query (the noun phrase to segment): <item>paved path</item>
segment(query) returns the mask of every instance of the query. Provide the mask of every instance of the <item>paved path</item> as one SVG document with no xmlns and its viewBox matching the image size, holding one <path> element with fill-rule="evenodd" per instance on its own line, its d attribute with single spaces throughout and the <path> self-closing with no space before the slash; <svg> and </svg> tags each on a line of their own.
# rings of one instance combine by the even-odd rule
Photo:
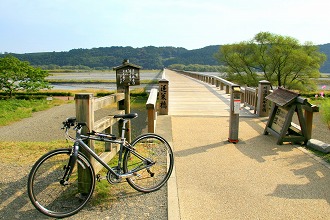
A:
<svg viewBox="0 0 330 220">
<path fill-rule="evenodd" d="M 226 106 L 221 109 L 221 103 L 211 103 L 216 109 L 209 109 L 205 112 L 197 105 L 193 107 L 196 111 L 191 111 L 177 108 L 173 103 L 178 103 L 182 101 L 186 104 L 181 106 L 190 106 L 189 95 L 203 106 L 205 101 L 195 93 L 188 94 L 200 86 L 211 92 L 213 88 L 199 82 L 194 85 L 189 84 L 189 89 L 185 89 L 185 93 L 181 95 L 179 84 L 186 85 L 185 76 L 176 77 L 173 72 L 168 72 L 166 77 L 170 77 L 170 116 L 160 116 L 160 120 L 157 126 L 162 128 L 159 132 L 164 132 L 166 123 L 172 136 L 172 143 L 175 155 L 175 170 L 169 182 L 169 219 L 271 219 L 328 219 L 330 215 L 330 170 L 326 164 L 306 153 L 304 149 L 294 145 L 276 145 L 276 139 L 270 135 L 266 136 L 262 134 L 264 129 L 267 118 L 240 117 L 239 141 L 236 145 L 227 142 L 229 131 L 229 119 L 226 115 Z M 218 94 L 222 91 L 215 90 L 209 94 Z M 221 100 L 218 95 L 214 95 Z M 215 98 L 212 102 L 216 102 Z"/>
</svg>

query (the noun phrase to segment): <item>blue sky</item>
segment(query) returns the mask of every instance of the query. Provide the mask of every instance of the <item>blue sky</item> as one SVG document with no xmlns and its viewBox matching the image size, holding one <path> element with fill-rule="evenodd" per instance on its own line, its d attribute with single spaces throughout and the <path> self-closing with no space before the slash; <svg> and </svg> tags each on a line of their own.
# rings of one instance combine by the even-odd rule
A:
<svg viewBox="0 0 330 220">
<path fill-rule="evenodd" d="M 230 44 L 252 39 L 254 35 L 262 31 L 266 31 L 277 34 L 294 37 L 302 43 L 310 41 L 316 44 L 330 43 L 330 5 L 329 0 L 181 0 L 9 0 L 0 0 L 0 53 L 8 52 L 21 53 L 59 51 L 66 51 L 76 48 L 88 48 L 119 46 L 141 47 L 146 46 L 168 46 L 183 47 L 189 49 L 196 49 L 211 45 Z"/>
</svg>

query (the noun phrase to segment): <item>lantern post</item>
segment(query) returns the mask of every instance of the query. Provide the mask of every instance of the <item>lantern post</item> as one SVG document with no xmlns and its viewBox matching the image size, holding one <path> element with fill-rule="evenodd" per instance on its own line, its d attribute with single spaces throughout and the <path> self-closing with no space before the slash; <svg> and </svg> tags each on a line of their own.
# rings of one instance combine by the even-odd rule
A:
<svg viewBox="0 0 330 220">
<path fill-rule="evenodd" d="M 121 65 L 113 68 L 116 72 L 117 93 L 125 93 L 124 107 L 125 113 L 125 114 L 129 114 L 130 112 L 130 86 L 135 86 L 140 85 L 140 71 L 141 67 L 137 65 L 129 63 L 129 60 L 125 59 Z M 126 132 L 126 138 L 128 142 L 131 142 L 131 124 L 129 120 L 126 127 L 128 130 L 128 132 Z M 122 109 L 122 107 L 123 106 L 119 106 L 119 109 Z M 118 104 L 122 105 L 123 103 Z"/>
</svg>

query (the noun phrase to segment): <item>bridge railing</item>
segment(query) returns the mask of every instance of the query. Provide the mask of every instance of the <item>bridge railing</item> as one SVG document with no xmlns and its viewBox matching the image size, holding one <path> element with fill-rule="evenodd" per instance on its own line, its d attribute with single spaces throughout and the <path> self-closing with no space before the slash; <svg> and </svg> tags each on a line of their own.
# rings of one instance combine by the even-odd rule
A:
<svg viewBox="0 0 330 220">
<path fill-rule="evenodd" d="M 242 87 L 241 90 L 243 94 L 241 102 L 242 103 L 244 104 L 244 107 L 249 107 L 250 109 L 255 111 L 252 113 L 256 114 L 257 108 L 258 92 L 258 88 L 246 87 Z"/>
<path fill-rule="evenodd" d="M 224 90 L 225 87 L 225 91 L 227 95 L 228 94 L 230 93 L 230 88 L 232 88 L 232 86 L 236 86 L 238 85 L 234 83 L 217 76 L 210 75 L 202 73 L 186 71 L 173 70 L 175 71 L 188 76 L 199 80 L 216 86 L 216 87 L 220 87 L 221 90 Z"/>
<path fill-rule="evenodd" d="M 148 99 L 146 103 L 147 112 L 148 118 L 148 132 L 151 133 L 155 133 L 156 128 L 157 112 L 157 105 L 158 89 L 154 88 L 152 89 L 151 90 Z"/>
<path fill-rule="evenodd" d="M 268 116 L 269 112 L 269 107 L 270 107 L 269 103 L 265 98 L 270 92 L 270 86 L 269 82 L 265 81 L 260 81 L 258 88 L 245 87 L 241 87 L 241 93 L 242 91 L 241 99 L 241 103 L 248 107 L 252 110 L 254 110 L 254 114 L 256 114 L 259 116 Z M 234 83 L 217 76 L 207 74 L 198 72 L 183 71 L 177 70 L 173 70 L 175 71 L 193 78 L 216 86 L 221 90 L 225 90 L 225 94 L 229 94 L 232 86 L 239 86 Z"/>
<path fill-rule="evenodd" d="M 103 131 L 107 133 L 112 133 L 112 128 L 118 121 L 118 119 L 115 119 L 111 116 L 107 116 L 99 120 L 94 121 L 94 112 L 114 103 L 118 103 L 120 101 L 124 100 L 124 93 L 119 93 L 107 96 L 101 98 L 97 98 L 93 97 L 93 94 L 89 93 L 84 93 L 82 94 L 76 94 L 75 99 L 76 115 L 77 121 L 86 122 L 88 128 L 91 130 Z M 110 143 L 105 142 L 105 151 L 99 156 L 107 162 L 110 161 L 116 154 L 119 150 L 119 146 L 115 145 L 111 145 Z M 96 174 L 102 167 L 100 164 L 94 161 L 94 158 L 90 157 L 89 158 L 93 164 Z M 94 141 L 88 139 L 88 146 L 95 152 L 94 145 Z M 89 131 L 85 127 L 82 131 L 83 134 L 85 134 Z M 119 110 L 115 113 L 118 114 L 123 113 L 123 110 Z"/>
</svg>

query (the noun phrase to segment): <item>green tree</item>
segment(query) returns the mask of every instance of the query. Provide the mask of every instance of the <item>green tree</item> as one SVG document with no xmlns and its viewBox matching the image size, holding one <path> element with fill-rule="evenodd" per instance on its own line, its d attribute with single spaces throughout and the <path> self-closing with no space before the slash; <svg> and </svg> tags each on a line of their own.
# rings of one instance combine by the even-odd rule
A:
<svg viewBox="0 0 330 220">
<path fill-rule="evenodd" d="M 261 79 L 269 80 L 272 86 L 279 86 L 291 89 L 313 89 L 315 84 L 310 78 L 318 77 L 320 67 L 326 59 L 325 54 L 319 52 L 319 48 L 310 42 L 301 45 L 295 38 L 278 35 L 267 32 L 260 32 L 250 41 L 227 45 L 223 45 L 215 55 L 216 59 L 226 65 L 226 70 L 230 79 L 252 86 L 256 86 Z"/>
<path fill-rule="evenodd" d="M 23 62 L 16 58 L 12 56 L 7 56 L 0 59 L 0 90 L 2 90 L 9 94 L 11 98 L 14 92 L 19 90 L 32 91 L 37 91 L 46 88 L 50 88 L 49 84 L 44 79 L 48 76 L 48 72 L 39 68 L 35 68 L 27 62 Z"/>
</svg>

